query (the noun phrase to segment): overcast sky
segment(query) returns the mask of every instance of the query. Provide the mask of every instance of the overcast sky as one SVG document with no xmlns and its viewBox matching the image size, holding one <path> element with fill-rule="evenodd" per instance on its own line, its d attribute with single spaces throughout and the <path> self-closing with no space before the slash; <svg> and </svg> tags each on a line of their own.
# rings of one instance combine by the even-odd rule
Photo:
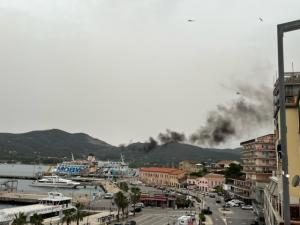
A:
<svg viewBox="0 0 300 225">
<path fill-rule="evenodd" d="M 271 87 L 277 70 L 276 35 L 276 24 L 300 19 L 300 0 L 212 0 L 208 1 L 196 0 L 0 0 L 0 98 L 1 106 L 0 131 L 17 133 L 44 129 L 57 128 L 72 132 L 84 132 L 115 145 L 132 141 L 144 141 L 150 136 L 156 137 L 158 133 L 168 128 L 190 134 L 203 124 L 209 112 L 215 109 L 217 104 L 229 102 L 237 97 L 234 88 L 237 82 L 255 86 L 261 83 Z M 285 35 L 286 71 L 291 69 L 292 60 L 296 71 L 300 69 L 300 31 Z M 272 131 L 272 123 L 270 126 L 244 135 L 246 139 Z M 243 140 L 238 139 L 219 147 L 233 147 Z M 188 22 L 189 18 L 196 21 Z"/>
</svg>

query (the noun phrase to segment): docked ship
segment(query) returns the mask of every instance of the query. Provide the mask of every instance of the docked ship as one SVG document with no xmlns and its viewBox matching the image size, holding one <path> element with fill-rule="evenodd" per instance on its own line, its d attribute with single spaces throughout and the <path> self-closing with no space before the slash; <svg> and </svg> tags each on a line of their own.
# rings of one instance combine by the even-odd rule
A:
<svg viewBox="0 0 300 225">
<path fill-rule="evenodd" d="M 31 217 L 35 214 L 41 215 L 44 221 L 49 220 L 50 222 L 59 221 L 63 218 L 64 211 L 76 209 L 71 203 L 72 198 L 63 196 L 61 193 L 55 192 L 50 192 L 46 198 L 40 199 L 40 203 L 38 204 L 9 208 L 0 210 L 0 225 L 8 225 L 12 224 L 13 220 L 22 212 L 26 217 L 27 222 L 29 222 Z"/>
<path fill-rule="evenodd" d="M 51 172 L 57 175 L 77 176 L 84 175 L 85 175 L 96 172 L 97 168 L 95 157 L 93 154 L 90 154 L 87 159 L 88 160 L 75 160 L 73 156 L 71 161 L 65 161 L 61 163 L 60 163 L 55 167 L 53 168 Z"/>
<path fill-rule="evenodd" d="M 132 172 L 129 168 L 128 164 L 124 161 L 123 155 L 121 155 L 121 161 L 98 161 L 98 172 L 101 176 L 110 177 L 125 177 L 132 176 Z"/>
<path fill-rule="evenodd" d="M 42 187 L 47 187 L 64 188 L 75 188 L 80 185 L 80 183 L 72 181 L 72 180 L 65 179 L 61 178 L 58 176 L 44 176 L 42 178 L 32 182 L 31 185 L 31 186 Z"/>
</svg>

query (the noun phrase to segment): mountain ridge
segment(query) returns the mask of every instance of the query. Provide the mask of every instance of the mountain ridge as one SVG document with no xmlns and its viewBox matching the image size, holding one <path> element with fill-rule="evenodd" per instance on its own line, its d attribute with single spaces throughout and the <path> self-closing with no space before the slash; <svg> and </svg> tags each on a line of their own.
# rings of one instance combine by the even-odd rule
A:
<svg viewBox="0 0 300 225">
<path fill-rule="evenodd" d="M 197 159 L 198 161 L 228 159 L 240 160 L 240 149 L 217 149 L 200 147 L 187 144 L 175 143 L 160 145 L 153 149 L 149 150 L 145 150 L 146 143 L 139 142 L 131 144 L 127 146 L 117 147 L 84 133 L 71 133 L 58 129 L 48 129 L 15 134 L 13 133 L 0 133 L 0 161 L 17 161 L 35 163 L 33 162 L 54 163 L 71 158 L 72 153 L 76 159 L 86 158 L 88 154 L 92 153 L 100 160 L 119 160 L 122 153 L 127 161 L 137 166 L 157 165 L 170 166 L 184 160 Z"/>
</svg>

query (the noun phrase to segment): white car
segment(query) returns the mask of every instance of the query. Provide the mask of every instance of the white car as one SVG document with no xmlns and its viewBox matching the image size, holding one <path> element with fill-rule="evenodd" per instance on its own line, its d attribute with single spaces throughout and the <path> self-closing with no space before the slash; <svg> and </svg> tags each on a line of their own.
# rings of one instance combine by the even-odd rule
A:
<svg viewBox="0 0 300 225">
<path fill-rule="evenodd" d="M 239 204 L 233 201 L 230 201 L 225 204 L 227 204 L 231 207 L 238 207 L 239 205 Z"/>
<path fill-rule="evenodd" d="M 105 199 L 113 199 L 114 196 L 113 193 L 106 193 L 104 196 Z"/>
<path fill-rule="evenodd" d="M 241 207 L 242 209 L 247 210 L 253 210 L 253 207 L 250 205 L 245 205 Z"/>
</svg>

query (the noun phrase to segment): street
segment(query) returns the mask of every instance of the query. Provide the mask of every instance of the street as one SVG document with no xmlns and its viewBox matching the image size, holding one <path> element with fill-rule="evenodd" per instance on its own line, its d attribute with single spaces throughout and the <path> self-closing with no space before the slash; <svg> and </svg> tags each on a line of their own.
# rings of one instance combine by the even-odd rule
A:
<svg viewBox="0 0 300 225">
<path fill-rule="evenodd" d="M 252 210 L 243 210 L 239 207 L 232 207 L 227 211 L 222 211 L 223 199 L 221 204 L 216 203 L 216 199 L 206 196 L 205 199 L 205 207 L 210 207 L 210 208 L 213 213 L 211 216 L 213 223 L 213 224 L 218 225 L 246 225 L 250 225 L 254 220 L 254 215 Z"/>
<path fill-rule="evenodd" d="M 164 209 L 160 208 L 145 208 L 141 214 L 137 214 L 135 218 L 133 218 L 137 223 L 139 225 L 165 225 L 169 224 L 171 225 L 175 224 L 177 225 L 177 220 L 180 216 L 185 215 L 189 211 L 181 210 Z"/>
</svg>

